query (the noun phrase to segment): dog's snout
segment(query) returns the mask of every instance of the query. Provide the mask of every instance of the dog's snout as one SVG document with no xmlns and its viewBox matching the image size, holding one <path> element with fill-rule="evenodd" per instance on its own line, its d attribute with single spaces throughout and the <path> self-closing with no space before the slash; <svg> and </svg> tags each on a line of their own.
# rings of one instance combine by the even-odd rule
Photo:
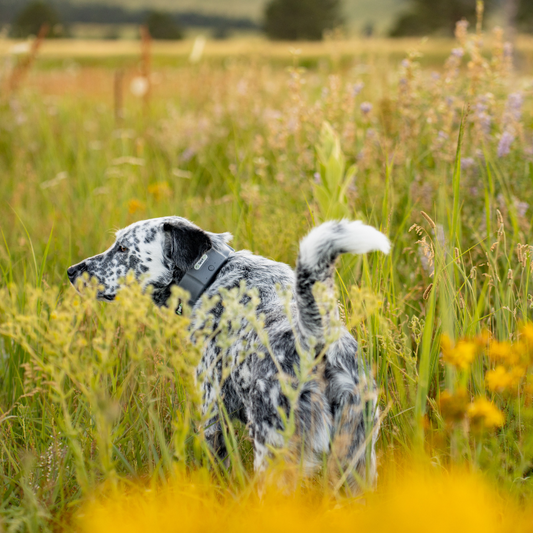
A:
<svg viewBox="0 0 533 533">
<path fill-rule="evenodd" d="M 80 263 L 72 266 L 67 269 L 67 274 L 71 283 L 73 283 L 77 277 L 87 270 L 87 267 L 85 263 Z"/>
</svg>

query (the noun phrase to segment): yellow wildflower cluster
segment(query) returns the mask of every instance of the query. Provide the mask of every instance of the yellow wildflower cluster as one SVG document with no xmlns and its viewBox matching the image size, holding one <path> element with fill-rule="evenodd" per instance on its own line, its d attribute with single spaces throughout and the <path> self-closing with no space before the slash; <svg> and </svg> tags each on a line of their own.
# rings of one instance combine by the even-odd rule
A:
<svg viewBox="0 0 533 533">
<path fill-rule="evenodd" d="M 511 366 L 518 364 L 521 359 L 521 355 L 524 347 L 519 343 L 514 344 L 514 345 L 507 341 L 500 342 L 496 341 L 492 341 L 489 346 L 488 355 L 491 360 Z"/>
<path fill-rule="evenodd" d="M 519 366 L 514 367 L 510 369 L 506 369 L 503 365 L 499 365 L 493 370 L 491 370 L 486 373 L 485 378 L 488 389 L 494 392 L 501 392 L 516 388 L 525 374 L 525 369 Z"/>
<path fill-rule="evenodd" d="M 447 391 L 441 393 L 439 404 L 440 410 L 444 418 L 448 423 L 453 424 L 461 422 L 468 418 L 470 426 L 475 432 L 485 428 L 490 429 L 503 426 L 505 419 L 503 413 L 491 402 L 485 398 L 478 398 L 473 402 L 469 402 L 468 392 L 465 388 L 461 388 L 454 393 Z"/>
<path fill-rule="evenodd" d="M 502 412 L 491 402 L 485 398 L 480 397 L 468 406 L 467 413 L 472 429 L 476 430 L 480 430 L 484 428 L 490 429 L 503 426 L 505 418 Z"/>
<path fill-rule="evenodd" d="M 526 375 L 527 369 L 533 362 L 533 323 L 527 323 L 519 329 L 520 336 L 518 341 L 512 344 L 507 341 L 502 342 L 494 341 L 491 342 L 488 350 L 489 359 L 497 364 L 496 368 L 488 371 L 485 378 L 487 386 L 491 391 L 498 392 L 511 391 L 519 385 L 523 377 Z"/>
<path fill-rule="evenodd" d="M 159 201 L 163 196 L 169 196 L 172 192 L 168 182 L 164 181 L 165 182 L 159 182 L 152 184 L 148 186 L 148 193 L 152 195 L 156 201 Z"/>
<path fill-rule="evenodd" d="M 133 214 L 139 211 L 141 211 L 139 212 L 145 211 L 146 207 L 144 203 L 139 200 L 135 198 L 132 198 L 128 203 L 128 210 L 129 214 Z"/>
<path fill-rule="evenodd" d="M 449 336 L 445 334 L 441 336 L 441 348 L 444 361 L 462 370 L 466 370 L 474 360 L 479 350 L 479 344 L 474 340 L 463 339 L 458 341 L 454 347 Z"/>
<path fill-rule="evenodd" d="M 441 413 L 447 422 L 452 423 L 457 423 L 463 420 L 469 404 L 469 397 L 466 388 L 462 388 L 451 394 L 449 391 L 443 391 L 440 396 L 439 405 Z"/>
<path fill-rule="evenodd" d="M 75 515 L 74 523 L 79 533 L 133 533 L 151 531 L 162 533 L 192 533 L 221 530 L 236 533 L 259 532 L 328 533 L 387 533 L 391 531 L 417 533 L 425 533 L 429 529 L 434 533 L 445 533 L 459 529 L 470 532 L 498 533 L 507 531 L 517 533 L 531 531 L 530 505 L 520 509 L 512 500 L 499 495 L 481 478 L 472 473 L 458 471 L 428 470 L 413 463 L 406 473 L 398 472 L 392 464 L 383 466 L 384 472 L 394 471 L 396 475 L 384 479 L 376 493 L 366 493 L 363 506 L 360 498 L 341 499 L 328 497 L 319 489 L 296 490 L 288 494 L 275 487 L 266 487 L 261 498 L 254 489 L 235 494 L 230 491 L 221 491 L 210 478 L 193 472 L 189 478 L 176 479 L 162 486 L 119 488 L 113 495 L 99 496 L 87 501 Z"/>
</svg>

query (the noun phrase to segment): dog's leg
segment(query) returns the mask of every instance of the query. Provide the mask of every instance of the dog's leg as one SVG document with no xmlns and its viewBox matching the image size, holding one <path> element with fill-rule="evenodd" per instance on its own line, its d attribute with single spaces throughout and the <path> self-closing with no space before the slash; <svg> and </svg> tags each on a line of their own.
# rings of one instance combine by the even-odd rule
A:
<svg viewBox="0 0 533 533">
<path fill-rule="evenodd" d="M 218 458 L 222 461 L 226 459 L 228 454 L 221 423 L 217 414 L 211 418 L 205 426 L 204 434 L 208 445 Z"/>
<path fill-rule="evenodd" d="M 306 383 L 294 408 L 295 426 L 295 433 L 290 437 L 286 451 L 288 455 L 284 456 L 285 461 L 292 462 L 292 466 L 306 475 L 312 474 L 322 463 L 323 455 L 329 451 L 329 446 L 332 426 L 329 405 L 321 381 L 313 380 Z M 290 410 L 287 398 L 282 393 L 279 381 L 276 376 L 270 379 L 258 379 L 250 395 L 249 418 L 250 433 L 254 443 L 254 470 L 258 472 L 265 470 L 269 459 L 272 455 L 270 449 L 281 449 L 285 444 L 284 427 L 280 409 L 288 415 Z"/>
<path fill-rule="evenodd" d="M 226 379 L 222 385 L 220 393 L 214 397 L 210 405 L 206 402 L 203 407 L 205 415 L 210 417 L 204 425 L 204 435 L 210 447 L 220 460 L 224 461 L 227 469 L 230 463 L 228 454 L 232 452 L 230 443 L 230 450 L 224 436 L 224 428 L 226 433 L 230 430 L 230 421 L 237 419 L 245 423 L 247 422 L 244 407 L 231 379 Z M 204 398 L 209 398 L 213 395 L 212 391 L 206 391 Z"/>
<path fill-rule="evenodd" d="M 375 387 L 370 387 L 368 382 L 373 383 L 372 379 L 367 380 L 364 374 L 359 375 L 357 360 L 354 356 L 354 352 L 357 348 L 354 342 L 353 350 L 348 346 L 338 345 L 335 357 L 327 356 L 325 373 L 327 381 L 326 394 L 331 405 L 334 423 L 331 452 L 328 468 L 334 479 L 345 479 L 348 485 L 355 489 L 359 485 L 358 480 L 362 480 L 371 487 L 375 482 L 376 474 L 375 442 L 379 431 L 379 420 Z"/>
<path fill-rule="evenodd" d="M 283 434 L 283 422 L 279 411 L 280 407 L 288 413 L 288 402 L 282 394 L 279 381 L 272 371 L 272 377 L 259 378 L 252 385 L 247 400 L 246 410 L 250 435 L 254 444 L 254 471 L 263 472 L 266 468 L 271 454 L 268 448 L 282 448 L 284 441 Z"/>
</svg>

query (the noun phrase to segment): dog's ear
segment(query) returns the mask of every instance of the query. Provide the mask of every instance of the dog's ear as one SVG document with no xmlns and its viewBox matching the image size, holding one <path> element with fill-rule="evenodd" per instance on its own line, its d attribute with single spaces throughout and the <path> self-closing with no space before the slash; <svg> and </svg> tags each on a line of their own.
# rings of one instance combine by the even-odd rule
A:
<svg viewBox="0 0 533 533">
<path fill-rule="evenodd" d="M 184 272 L 190 268 L 202 255 L 212 247 L 212 242 L 208 234 L 199 228 L 189 225 L 182 224 L 164 223 L 163 230 L 166 236 L 165 253 L 177 268 Z"/>
</svg>

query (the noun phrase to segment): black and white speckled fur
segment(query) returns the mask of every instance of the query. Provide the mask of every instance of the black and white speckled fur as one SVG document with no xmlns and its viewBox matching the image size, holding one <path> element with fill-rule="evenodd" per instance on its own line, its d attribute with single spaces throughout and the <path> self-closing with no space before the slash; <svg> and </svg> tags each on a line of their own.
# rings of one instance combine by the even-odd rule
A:
<svg viewBox="0 0 533 533">
<path fill-rule="evenodd" d="M 226 455 L 218 407 L 220 398 L 228 415 L 246 423 L 254 443 L 254 466 L 258 471 L 265 467 L 269 447 L 281 447 L 283 423 L 279 407 L 287 413 L 290 407 L 281 390 L 278 368 L 294 378 L 301 359 L 295 343 L 306 346 L 314 345 L 318 354 L 325 346 L 323 321 L 313 295 L 313 287 L 318 280 L 332 287 L 335 260 L 342 253 L 364 253 L 378 249 L 388 254 L 390 245 L 386 237 L 375 229 L 357 222 L 339 221 L 322 224 L 301 241 L 296 273 L 287 265 L 244 251 L 237 252 L 230 257 L 206 292 L 208 297 L 221 296 L 220 290 L 236 288 L 245 280 L 247 288 L 256 288 L 259 296 L 258 314 L 263 314 L 269 341 L 270 356 L 253 328 L 246 328 L 246 324 L 233 334 L 229 348 L 221 349 L 215 336 L 205 343 L 198 373 L 203 394 L 203 411 L 210 417 L 205 426 L 205 435 L 221 458 Z M 365 377 L 358 364 L 356 340 L 343 328 L 339 339 L 328 347 L 315 377 L 304 384 L 295 409 L 295 421 L 306 468 L 311 470 L 322 462 L 324 455 L 334 450 L 341 468 L 349 465 L 364 477 L 366 456 L 363 450 L 365 440 L 371 433 L 372 447 L 371 462 L 368 469 L 372 478 L 375 474 L 374 446 L 378 431 L 376 399 L 368 397 Z M 68 268 L 68 274 L 72 284 L 85 271 L 104 287 L 97 297 L 111 301 L 119 288 L 119 281 L 130 270 L 145 284 L 153 287 L 152 297 L 157 305 L 164 305 L 170 295 L 170 287 L 179 282 L 185 273 L 210 248 L 218 248 L 231 239 L 231 234 L 215 234 L 204 231 L 182 217 L 165 217 L 135 223 L 117 233 L 115 243 L 107 251 Z M 276 286 L 293 291 L 290 321 Z M 222 299 L 211 311 L 215 328 L 223 318 L 224 304 Z M 191 333 L 195 339 L 195 332 L 204 324 L 196 317 L 199 301 L 192 309 Z M 222 369 L 229 361 L 230 375 L 222 381 Z M 249 354 L 242 360 L 242 353 Z"/>
</svg>

